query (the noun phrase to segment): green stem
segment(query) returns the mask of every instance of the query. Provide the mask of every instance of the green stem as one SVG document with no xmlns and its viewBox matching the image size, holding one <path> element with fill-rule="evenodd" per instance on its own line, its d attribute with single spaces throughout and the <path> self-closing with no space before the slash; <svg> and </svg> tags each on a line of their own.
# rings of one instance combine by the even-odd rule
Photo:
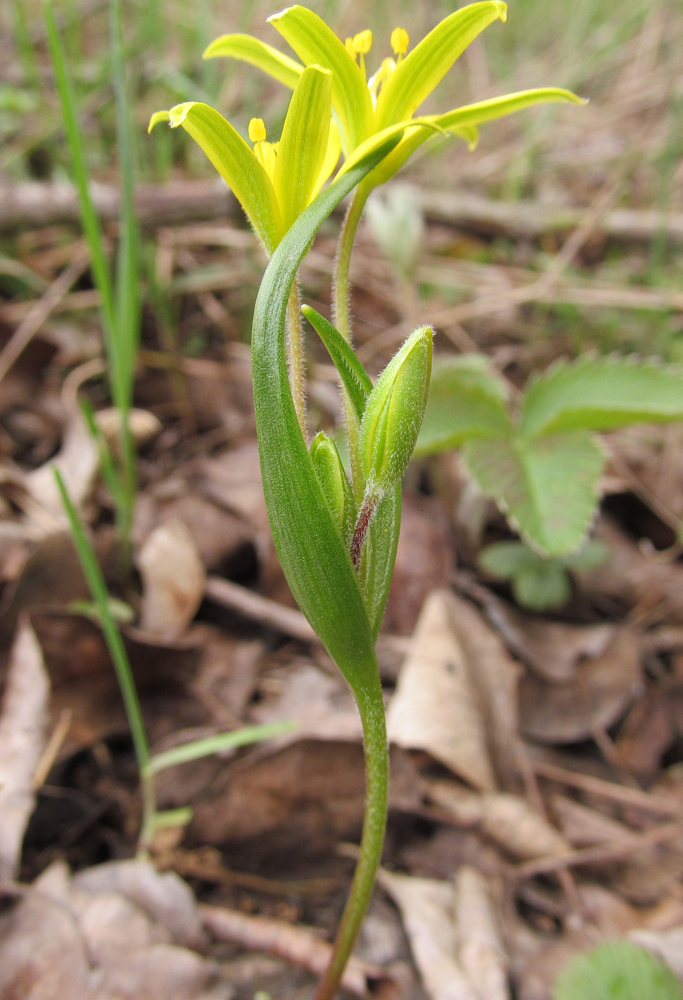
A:
<svg viewBox="0 0 683 1000">
<path fill-rule="evenodd" d="M 305 440 L 307 432 L 307 423 L 305 385 L 305 371 L 301 317 L 301 304 L 298 284 L 295 278 L 290 292 L 287 305 L 287 333 L 288 367 L 291 390 L 298 422 Z"/>
<path fill-rule="evenodd" d="M 371 188 L 361 183 L 356 189 L 346 213 L 339 238 L 333 276 L 333 320 L 338 330 L 350 345 L 352 342 L 350 316 L 350 268 L 353 246 L 358 226 Z M 364 488 L 360 462 L 359 431 L 359 421 L 354 407 L 345 389 L 342 389 L 346 422 L 349 444 L 352 484 L 356 501 L 360 504 L 364 493 Z"/>
<path fill-rule="evenodd" d="M 366 786 L 365 817 L 359 858 L 350 892 L 334 944 L 329 966 L 319 982 L 314 1000 L 333 1000 L 342 978 L 345 967 L 352 952 L 363 919 L 372 895 L 376 875 L 381 859 L 387 815 L 388 789 L 388 750 L 385 718 L 380 679 L 377 672 L 368 686 L 354 691 L 362 721 L 365 756 Z"/>
</svg>

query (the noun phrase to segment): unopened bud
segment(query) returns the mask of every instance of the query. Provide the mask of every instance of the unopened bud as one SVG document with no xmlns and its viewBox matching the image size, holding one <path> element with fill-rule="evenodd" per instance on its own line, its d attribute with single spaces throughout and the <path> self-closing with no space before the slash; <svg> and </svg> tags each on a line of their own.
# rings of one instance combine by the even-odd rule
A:
<svg viewBox="0 0 683 1000">
<path fill-rule="evenodd" d="M 366 481 L 366 495 L 380 495 L 398 483 L 406 469 L 415 447 L 426 405 L 431 371 L 433 329 L 429 325 L 414 331 L 381 374 L 366 404 L 360 428 L 360 449 L 363 471 Z"/>
<path fill-rule="evenodd" d="M 321 431 L 316 436 L 311 443 L 310 453 L 314 468 L 333 517 L 342 536 L 346 542 L 350 542 L 356 518 L 356 506 L 351 488 L 336 445 L 333 439 Z"/>
</svg>

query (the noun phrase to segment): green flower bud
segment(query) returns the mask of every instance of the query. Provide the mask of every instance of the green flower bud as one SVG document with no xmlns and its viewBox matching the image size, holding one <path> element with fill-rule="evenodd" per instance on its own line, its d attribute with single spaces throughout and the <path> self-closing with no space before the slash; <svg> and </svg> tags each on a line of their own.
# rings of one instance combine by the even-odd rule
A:
<svg viewBox="0 0 683 1000">
<path fill-rule="evenodd" d="M 360 428 L 360 452 L 363 471 L 366 481 L 366 495 L 379 496 L 399 482 L 413 454 L 426 406 L 431 370 L 433 329 L 428 325 L 414 331 L 383 371 L 367 401 Z"/>
<path fill-rule="evenodd" d="M 353 533 L 357 512 L 353 494 L 336 445 L 333 439 L 321 431 L 314 438 L 310 446 L 310 453 L 314 468 L 331 512 L 334 520 L 344 540 L 348 543 Z"/>
</svg>

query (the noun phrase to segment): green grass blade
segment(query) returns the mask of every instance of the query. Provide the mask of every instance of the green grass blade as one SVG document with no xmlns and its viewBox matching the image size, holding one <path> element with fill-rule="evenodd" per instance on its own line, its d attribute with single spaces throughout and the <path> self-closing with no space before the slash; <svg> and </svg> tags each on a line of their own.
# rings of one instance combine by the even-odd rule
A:
<svg viewBox="0 0 683 1000">
<path fill-rule="evenodd" d="M 277 723 L 251 726 L 190 742 L 153 755 L 150 762 L 151 771 L 155 774 L 167 768 L 215 754 L 279 736 L 294 731 L 296 727 L 296 722 L 284 721 Z"/>
<path fill-rule="evenodd" d="M 76 104 L 63 49 L 56 26 L 52 5 L 48 3 L 45 8 L 47 38 L 54 70 L 56 83 L 62 107 L 65 128 L 73 162 L 74 176 L 79 198 L 83 226 L 90 252 L 93 276 L 101 297 L 101 306 L 106 336 L 110 342 L 114 326 L 114 298 L 110 271 L 105 252 L 101 228 L 90 194 L 85 149 L 76 111 Z"/>
</svg>

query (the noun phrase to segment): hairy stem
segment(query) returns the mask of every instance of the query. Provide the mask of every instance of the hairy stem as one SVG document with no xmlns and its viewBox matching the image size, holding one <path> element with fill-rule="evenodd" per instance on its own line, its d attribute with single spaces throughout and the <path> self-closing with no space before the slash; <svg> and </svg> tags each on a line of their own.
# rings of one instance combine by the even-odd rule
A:
<svg viewBox="0 0 683 1000">
<path fill-rule="evenodd" d="M 301 305 L 298 285 L 296 278 L 292 285 L 287 305 L 287 348 L 289 377 L 295 409 L 300 428 L 305 440 L 307 431 L 306 399 L 305 394 L 305 372 L 301 315 Z"/>
<path fill-rule="evenodd" d="M 319 982 L 314 1000 L 333 1000 L 341 981 L 344 969 L 351 954 L 363 919 L 372 895 L 376 874 L 381 858 L 387 815 L 388 775 L 388 751 L 384 710 L 380 680 L 378 672 L 361 691 L 357 690 L 355 694 L 362 722 L 365 754 L 366 788 L 365 817 L 359 858 L 350 892 L 339 929 L 337 933 L 329 966 Z"/>
<path fill-rule="evenodd" d="M 361 183 L 354 193 L 344 219 L 339 239 L 333 277 L 333 320 L 337 328 L 348 343 L 352 343 L 350 316 L 350 267 L 353 246 L 359 222 L 370 190 Z M 346 391 L 342 388 L 346 425 L 349 443 L 352 485 L 356 501 L 360 502 L 364 492 L 364 488 L 360 466 L 359 443 L 359 421 L 354 407 Z"/>
</svg>

